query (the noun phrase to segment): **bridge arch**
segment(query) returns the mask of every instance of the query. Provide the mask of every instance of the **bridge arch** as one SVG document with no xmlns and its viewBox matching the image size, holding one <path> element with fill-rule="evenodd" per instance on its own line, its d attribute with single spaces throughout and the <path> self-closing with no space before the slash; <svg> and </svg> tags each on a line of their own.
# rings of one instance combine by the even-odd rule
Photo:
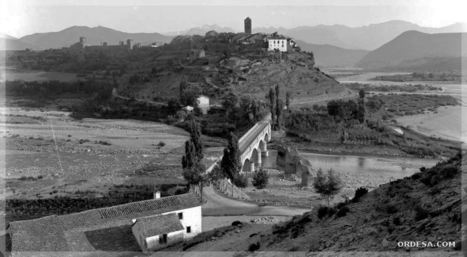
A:
<svg viewBox="0 0 467 257">
<path fill-rule="evenodd" d="M 254 166 L 254 162 L 250 161 L 250 159 L 245 159 L 243 163 L 241 171 L 244 172 L 250 172 L 254 171 L 255 167 Z"/>
<path fill-rule="evenodd" d="M 258 122 L 247 132 L 239 139 L 240 158 L 242 165 L 242 172 L 255 171 L 255 167 L 257 169 L 262 166 L 262 159 L 268 156 L 267 144 L 271 139 L 271 128 L 270 117 L 268 116 L 263 120 Z"/>
</svg>

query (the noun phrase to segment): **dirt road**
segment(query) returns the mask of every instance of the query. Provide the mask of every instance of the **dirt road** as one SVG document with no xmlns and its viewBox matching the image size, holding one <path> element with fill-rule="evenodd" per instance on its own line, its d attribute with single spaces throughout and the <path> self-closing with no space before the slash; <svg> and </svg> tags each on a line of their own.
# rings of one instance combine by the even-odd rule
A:
<svg viewBox="0 0 467 257">
<path fill-rule="evenodd" d="M 227 198 L 215 192 L 213 188 L 211 186 L 203 188 L 203 196 L 208 202 L 202 206 L 203 210 L 203 216 L 236 216 L 240 215 L 259 216 L 289 216 L 300 215 L 306 212 L 311 210 L 309 209 L 305 209 L 282 206 L 258 206 L 257 204 L 234 200 L 234 199 Z"/>
</svg>

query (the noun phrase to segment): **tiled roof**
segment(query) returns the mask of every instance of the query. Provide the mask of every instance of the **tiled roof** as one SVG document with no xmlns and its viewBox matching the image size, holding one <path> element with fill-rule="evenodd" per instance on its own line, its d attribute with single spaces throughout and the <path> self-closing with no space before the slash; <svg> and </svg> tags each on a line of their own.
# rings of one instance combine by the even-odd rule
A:
<svg viewBox="0 0 467 257">
<path fill-rule="evenodd" d="M 200 199 L 191 193 L 179 195 L 164 197 L 157 199 L 152 199 L 108 207 L 90 210 L 77 213 L 59 216 L 59 217 L 66 228 L 69 229 L 99 225 L 106 226 L 110 225 L 122 219 L 130 219 L 147 216 L 169 212 L 176 210 L 189 208 L 202 205 Z"/>
<path fill-rule="evenodd" d="M 71 231 L 78 232 L 83 232 L 92 230 L 131 225 L 131 219 L 140 218 L 198 206 L 202 204 L 200 198 L 191 193 L 185 194 L 129 203 L 115 206 L 90 210 L 61 216 L 53 215 L 37 219 L 11 222 L 10 225 L 10 232 L 12 243 L 12 251 L 66 251 L 69 247 L 66 239 L 65 234 Z M 71 242 L 74 244 L 79 244 L 79 242 Z"/>
<path fill-rule="evenodd" d="M 142 234 L 144 237 L 148 237 L 158 235 L 167 234 L 171 232 L 179 231 L 184 230 L 184 228 L 180 221 L 178 217 L 175 213 L 171 213 L 173 214 L 162 215 L 142 218 L 137 220 L 133 226 L 135 230 Z"/>
<path fill-rule="evenodd" d="M 19 221 L 10 223 L 10 228 L 9 226 L 12 244 L 12 252 L 19 251 L 68 251 L 68 245 L 66 241 L 63 227 L 55 215 L 45 217 L 32 220 Z"/>
</svg>

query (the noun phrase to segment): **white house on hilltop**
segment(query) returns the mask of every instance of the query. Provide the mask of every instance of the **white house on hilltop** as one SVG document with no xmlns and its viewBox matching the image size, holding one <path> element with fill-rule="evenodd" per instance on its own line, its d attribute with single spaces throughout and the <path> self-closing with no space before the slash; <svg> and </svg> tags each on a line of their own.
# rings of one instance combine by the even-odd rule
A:
<svg viewBox="0 0 467 257">
<path fill-rule="evenodd" d="M 288 44 L 288 39 L 282 38 L 270 38 L 272 39 L 268 39 L 268 51 L 273 51 L 278 50 L 281 52 L 287 52 L 288 50 L 289 42 Z"/>
</svg>

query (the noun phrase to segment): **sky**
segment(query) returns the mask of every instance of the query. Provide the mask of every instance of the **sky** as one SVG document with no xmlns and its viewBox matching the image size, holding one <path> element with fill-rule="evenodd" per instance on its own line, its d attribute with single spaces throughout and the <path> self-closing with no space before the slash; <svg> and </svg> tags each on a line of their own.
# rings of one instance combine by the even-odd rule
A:
<svg viewBox="0 0 467 257">
<path fill-rule="evenodd" d="M 240 32 L 243 28 L 243 19 L 248 16 L 252 18 L 254 27 L 279 27 L 290 28 L 300 26 L 310 26 L 322 24 L 328 25 L 339 24 L 355 27 L 384 22 L 391 20 L 403 20 L 430 27 L 442 27 L 458 22 L 467 22 L 467 16 L 463 11 L 467 10 L 467 1 L 463 0 L 329 0 L 289 0 L 285 1 L 269 0 L 195 0 L 163 0 L 157 1 L 139 0 L 0 0 L 0 32 L 16 37 L 42 32 L 59 31 L 71 26 L 77 25 L 90 27 L 103 26 L 127 32 L 154 32 L 165 33 L 181 31 L 189 28 L 215 24 L 224 27 L 228 27 Z"/>
</svg>

